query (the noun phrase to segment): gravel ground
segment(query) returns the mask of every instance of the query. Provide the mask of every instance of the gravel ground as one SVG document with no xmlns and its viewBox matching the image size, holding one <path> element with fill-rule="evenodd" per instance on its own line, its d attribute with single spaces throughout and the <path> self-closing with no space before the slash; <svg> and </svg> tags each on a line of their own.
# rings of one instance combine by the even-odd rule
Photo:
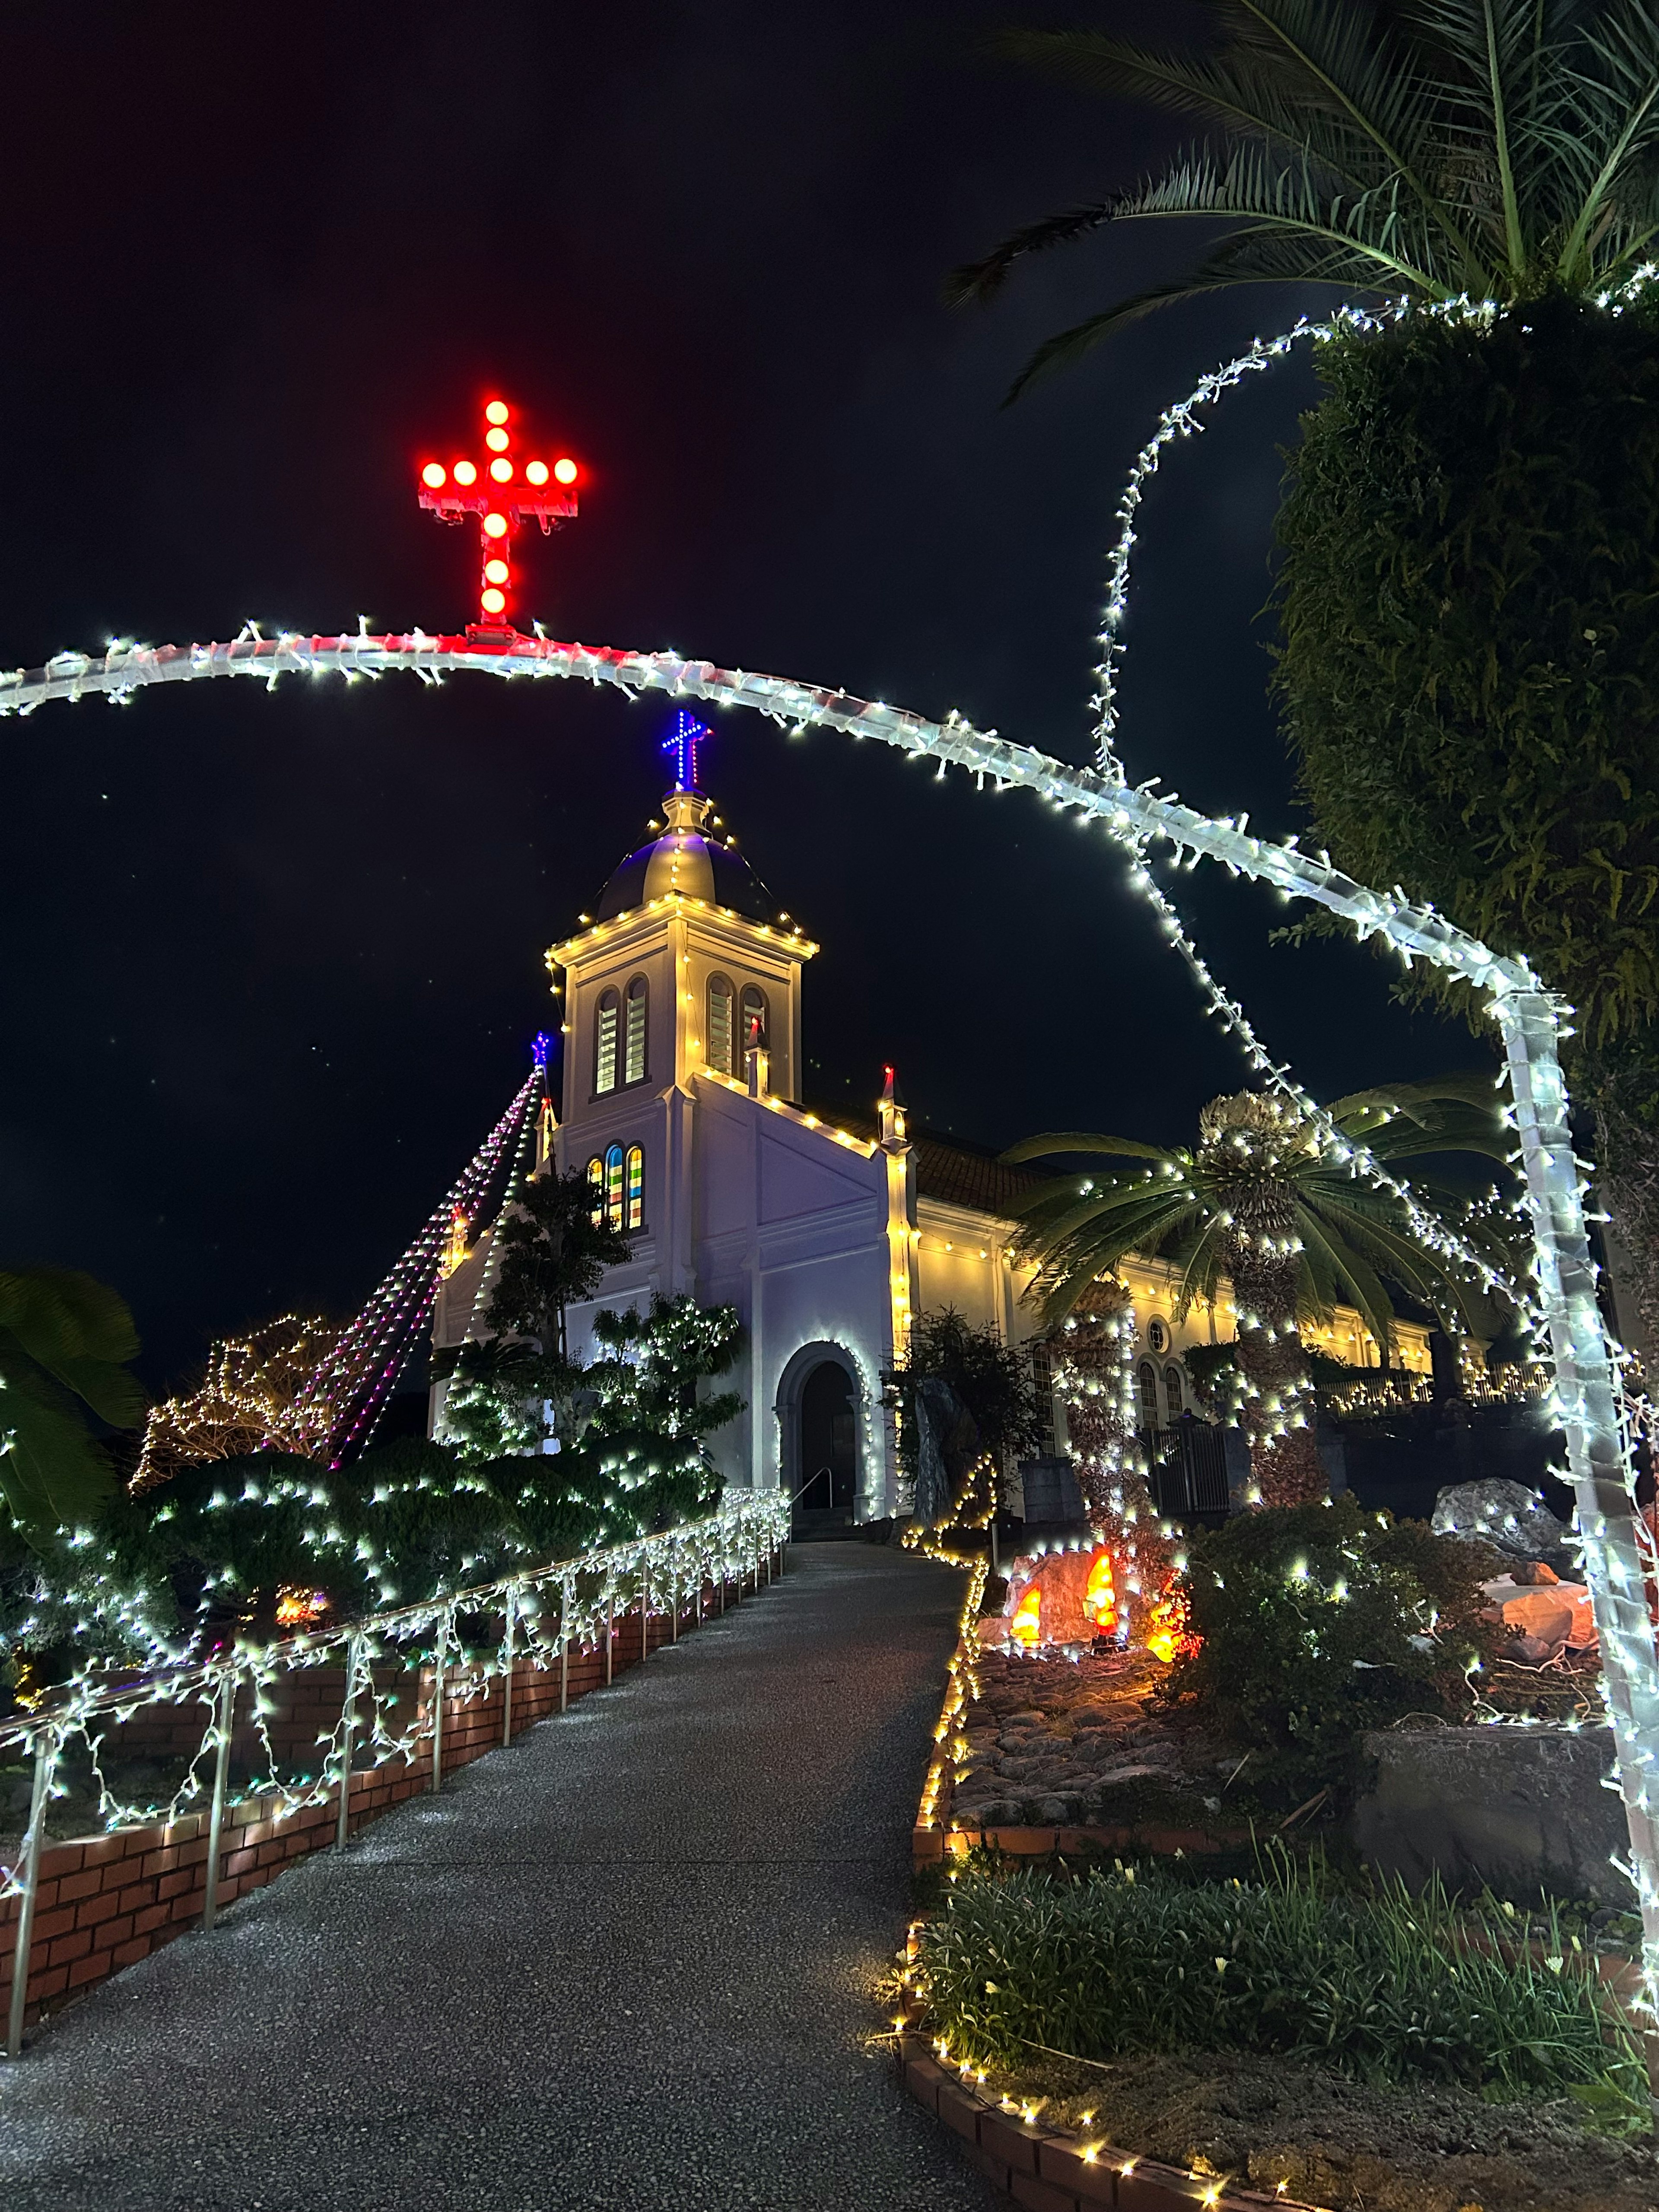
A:
<svg viewBox="0 0 1659 2212">
<path fill-rule="evenodd" d="M 459 1776 L 441 1800 L 417 1799 L 370 1829 L 342 1863 L 323 1853 L 70 2008 L 0 2074 L 0 2203 L 9 2212 L 986 2212 L 988 2188 L 896 2084 L 869 1992 L 901 1939 L 907 1915 L 908 1837 L 961 1591 L 954 1575 L 873 1546 L 799 1546 L 784 1582 Z"/>
</svg>

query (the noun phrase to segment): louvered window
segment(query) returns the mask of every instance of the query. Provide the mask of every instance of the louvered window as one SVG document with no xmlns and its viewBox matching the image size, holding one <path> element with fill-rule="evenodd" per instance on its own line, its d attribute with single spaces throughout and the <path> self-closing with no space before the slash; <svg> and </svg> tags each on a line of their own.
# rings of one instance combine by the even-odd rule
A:
<svg viewBox="0 0 1659 2212">
<path fill-rule="evenodd" d="M 609 1093 L 617 1088 L 620 1000 L 615 990 L 608 990 L 599 999 L 597 1017 L 594 1090 L 597 1096 Z"/>
<path fill-rule="evenodd" d="M 630 1085 L 644 1081 L 647 1073 L 647 990 L 646 978 L 638 975 L 629 983 L 626 1005 L 626 1024 L 624 1083 Z"/>
<path fill-rule="evenodd" d="M 724 976 L 715 975 L 708 982 L 706 1050 L 707 1065 L 726 1076 L 732 1074 L 733 1019 L 733 995 L 732 985 Z"/>
<path fill-rule="evenodd" d="M 1165 1368 L 1164 1376 L 1168 1421 L 1172 1425 L 1179 1420 L 1185 1410 L 1182 1371 L 1178 1365 L 1171 1364 Z"/>
<path fill-rule="evenodd" d="M 757 1045 L 764 1048 L 768 1043 L 768 1009 L 765 994 L 757 987 L 751 985 L 744 988 L 741 999 L 742 1031 L 742 1048 L 744 1052 Z"/>
</svg>

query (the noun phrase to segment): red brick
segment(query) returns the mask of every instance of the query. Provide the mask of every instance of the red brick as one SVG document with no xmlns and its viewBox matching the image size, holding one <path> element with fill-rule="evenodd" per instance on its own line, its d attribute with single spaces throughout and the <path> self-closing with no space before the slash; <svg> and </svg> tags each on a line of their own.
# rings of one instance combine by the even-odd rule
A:
<svg viewBox="0 0 1659 2212">
<path fill-rule="evenodd" d="M 201 1893 L 198 1891 L 175 1897 L 171 1904 L 169 1917 L 174 1922 L 188 1921 L 199 1917 L 201 1910 Z"/>
<path fill-rule="evenodd" d="M 222 1870 L 222 1880 L 232 1880 L 252 1869 L 258 1863 L 258 1853 L 251 1850 L 237 1850 L 230 1853 L 224 1862 Z"/>
<path fill-rule="evenodd" d="M 1036 2176 L 1037 2170 L 1036 2148 L 1041 2138 L 1041 2131 L 1013 2118 L 987 2111 L 979 2120 L 979 2140 L 982 2148 L 1013 2172 Z"/>
<path fill-rule="evenodd" d="M 147 1936 L 140 1936 L 118 1945 L 112 1953 L 112 1965 L 117 1969 L 136 1963 L 149 1954 L 153 1947 L 150 1938 Z"/>
<path fill-rule="evenodd" d="M 1015 2171 L 1012 2176 L 1011 2192 L 1016 2203 L 1029 2209 L 1029 2212 L 1079 2212 L 1079 2200 L 1075 2195 L 1034 2176 Z"/>
<path fill-rule="evenodd" d="M 1102 2145 L 1097 2159 L 1085 2159 L 1076 2145 L 1046 2136 L 1038 2148 L 1039 2176 L 1080 2197 L 1085 2204 L 1111 2204 L 1115 2202 L 1115 2170 L 1124 2163 L 1126 2154 L 1117 2153 L 1109 2145 Z"/>
<path fill-rule="evenodd" d="M 101 1868 L 94 1867 L 64 1877 L 59 1885 L 58 1896 L 60 1903 L 67 1903 L 95 1895 L 102 1888 Z"/>
<path fill-rule="evenodd" d="M 1128 2174 L 1119 2173 L 1115 2185 L 1118 2212 L 1188 2212 L 1202 2200 L 1203 2186 L 1179 2171 L 1149 2161 L 1136 2160 Z"/>
<path fill-rule="evenodd" d="M 98 1948 L 112 1949 L 131 1940 L 134 1933 L 133 1915 L 125 1914 L 101 1925 L 97 1932 Z"/>
<path fill-rule="evenodd" d="M 929 2057 L 919 2057 L 908 2059 L 902 2069 L 904 2085 L 908 2094 L 922 2103 L 931 2111 L 937 2112 L 939 2091 L 946 2078 L 943 2070 Z"/>
<path fill-rule="evenodd" d="M 113 1918 L 119 1911 L 119 1893 L 104 1892 L 81 1903 L 76 1911 L 76 1926 L 85 1928 L 95 1927 L 102 1922 Z"/>
<path fill-rule="evenodd" d="M 54 1937 L 70 1931 L 75 1926 L 75 1910 L 72 1905 L 46 1912 L 37 1911 L 33 1928 L 33 1942 L 37 1945 L 48 1942 Z"/>
<path fill-rule="evenodd" d="M 77 1960 L 70 1969 L 69 1984 L 71 1988 L 80 1987 L 107 1977 L 112 1971 L 112 1961 L 110 1953 L 100 1951 Z"/>
<path fill-rule="evenodd" d="M 159 1876 L 155 1885 L 155 1893 L 158 1901 L 165 1902 L 189 1892 L 196 1884 L 194 1874 L 189 1870 L 180 1870 Z"/>
<path fill-rule="evenodd" d="M 170 1917 L 167 1905 L 155 1903 L 136 1912 L 133 1922 L 135 1936 L 145 1935 L 154 1929 L 165 1925 Z"/>
<path fill-rule="evenodd" d="M 73 1874 L 82 1869 L 85 1844 L 76 1843 L 54 1845 L 42 1851 L 41 1870 L 42 1879 Z"/>
<path fill-rule="evenodd" d="M 88 1840 L 83 1846 L 82 1867 L 102 1866 L 112 1860 L 126 1856 L 130 1845 L 130 1834 L 116 1832 Z"/>
<path fill-rule="evenodd" d="M 43 1876 L 37 1881 L 36 1892 L 36 1909 L 37 1916 L 52 1909 L 59 1903 L 58 1882 L 56 1877 L 49 1881 Z M 15 1917 L 21 1900 L 15 1898 L 9 1901 L 13 1910 L 9 1914 L 0 1914 L 0 1919 Z"/>
<path fill-rule="evenodd" d="M 1009 2168 L 975 2146 L 968 2151 L 968 2155 L 978 2168 L 991 2182 L 994 2188 L 1006 2195 L 1009 2192 L 1012 2179 Z"/>
<path fill-rule="evenodd" d="M 31 1974 L 29 1995 L 33 2002 L 43 2003 L 68 1987 L 68 1967 L 52 1967 L 39 1976 Z"/>
<path fill-rule="evenodd" d="M 155 1897 L 155 1887 L 153 1881 L 130 1883 L 117 1893 L 119 1908 L 123 1912 L 134 1912 L 151 1904 Z"/>
<path fill-rule="evenodd" d="M 53 1939 L 46 1954 L 48 1963 L 54 1966 L 70 1962 L 84 1955 L 92 1949 L 94 1939 L 91 1929 L 81 1928 Z"/>
<path fill-rule="evenodd" d="M 939 2117 L 954 2130 L 971 2142 L 977 2142 L 981 2106 L 947 2076 L 942 2079 L 938 2089 L 937 2107 Z"/>
</svg>

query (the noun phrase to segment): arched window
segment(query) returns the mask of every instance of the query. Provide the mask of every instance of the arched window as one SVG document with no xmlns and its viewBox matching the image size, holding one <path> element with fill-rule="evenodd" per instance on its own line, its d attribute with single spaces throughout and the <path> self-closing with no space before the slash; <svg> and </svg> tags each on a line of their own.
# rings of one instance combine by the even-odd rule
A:
<svg viewBox="0 0 1659 2212">
<path fill-rule="evenodd" d="M 586 1179 L 594 1196 L 592 1218 L 594 1227 L 602 1225 L 605 1211 L 604 1189 L 604 1165 L 599 1157 L 595 1156 L 587 1163 Z"/>
<path fill-rule="evenodd" d="M 620 1145 L 613 1145 L 606 1152 L 605 1164 L 605 1197 L 606 1215 L 612 1229 L 622 1230 L 624 1220 L 624 1153 Z"/>
<path fill-rule="evenodd" d="M 745 1053 L 754 1046 L 766 1047 L 769 1041 L 768 1006 L 765 994 L 757 987 L 752 984 L 744 987 L 741 997 L 741 1048 Z"/>
<path fill-rule="evenodd" d="M 1182 1370 L 1179 1366 L 1172 1364 L 1164 1368 L 1164 1379 L 1168 1419 L 1171 1425 L 1178 1421 L 1186 1409 Z"/>
<path fill-rule="evenodd" d="M 616 989 L 608 989 L 602 994 L 598 1003 L 595 1047 L 594 1091 L 597 1096 L 609 1093 L 617 1087 L 618 1036 L 620 1018 L 620 1000 Z"/>
<path fill-rule="evenodd" d="M 643 1193 L 643 1153 L 641 1148 L 636 1146 L 630 1148 L 627 1154 L 625 1176 L 625 1222 L 628 1231 L 637 1231 L 642 1227 L 644 1216 Z"/>
<path fill-rule="evenodd" d="M 1142 1429 L 1152 1430 L 1159 1427 L 1157 1384 L 1158 1381 L 1157 1370 L 1152 1361 L 1141 1361 L 1137 1370 L 1139 1425 Z"/>
<path fill-rule="evenodd" d="M 647 983 L 643 975 L 631 980 L 627 993 L 624 1067 L 623 1083 L 629 1085 L 643 1082 L 647 1076 Z"/>
<path fill-rule="evenodd" d="M 730 1076 L 733 1072 L 733 994 L 732 984 L 725 976 L 717 975 L 709 979 L 707 996 L 706 1062 L 711 1068 Z"/>
</svg>

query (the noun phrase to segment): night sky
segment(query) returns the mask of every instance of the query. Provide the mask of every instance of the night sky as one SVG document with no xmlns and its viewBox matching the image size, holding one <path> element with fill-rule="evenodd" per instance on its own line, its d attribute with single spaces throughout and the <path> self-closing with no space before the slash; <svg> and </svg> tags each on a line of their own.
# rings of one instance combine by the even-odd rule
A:
<svg viewBox="0 0 1659 2212">
<path fill-rule="evenodd" d="M 1040 337 L 1192 254 L 1197 239 L 1145 227 L 1033 264 L 990 313 L 947 311 L 940 279 L 1016 223 L 1133 178 L 1176 143 L 1173 125 L 977 61 L 974 26 L 1057 15 L 1012 0 L 712 0 L 694 5 L 348 6 L 11 9 L 0 43 L 9 98 L 0 165 L 7 301 L 0 367 L 4 665 L 127 635 L 154 644 L 229 637 L 251 617 L 274 629 L 460 628 L 471 612 L 475 541 L 416 509 L 416 464 L 476 445 L 479 403 L 497 390 L 588 469 L 579 522 L 529 550 L 526 605 L 558 637 L 692 655 L 848 688 L 1086 759 L 1090 670 L 1105 547 L 1124 471 L 1165 404 L 1243 341 L 1324 299 L 1286 290 L 1166 312 L 1003 412 L 1010 376 Z M 131 1300 L 152 1383 L 165 1388 L 221 1333 L 295 1305 L 353 1310 L 427 1214 L 515 1088 L 550 1009 L 542 957 L 641 836 L 661 790 L 660 703 L 483 679 L 182 688 L 116 711 L 95 701 L 0 724 L 6 826 L 0 1252 L 90 1268 Z M 814 1097 L 868 1105 L 891 1058 L 920 1121 L 993 1146 L 1055 1126 L 1182 1140 L 1203 1101 L 1243 1076 L 1103 842 L 1021 796 L 981 797 L 876 748 L 721 717 L 706 777 L 753 866 L 823 949 L 807 972 L 805 1040 Z M 1305 364 L 1255 380 L 1168 465 L 1147 506 L 1123 708 L 1129 769 L 1273 829 L 1297 821 L 1267 691 L 1271 520 L 1285 447 L 1316 387 Z M 1388 969 L 1358 949 L 1270 947 L 1279 910 L 1243 885 L 1183 878 L 1206 951 L 1320 1094 L 1482 1060 L 1468 1033 L 1391 1004 Z M 1174 7 L 1078 4 L 1073 17 L 1149 33 L 1180 21 Z"/>
</svg>

